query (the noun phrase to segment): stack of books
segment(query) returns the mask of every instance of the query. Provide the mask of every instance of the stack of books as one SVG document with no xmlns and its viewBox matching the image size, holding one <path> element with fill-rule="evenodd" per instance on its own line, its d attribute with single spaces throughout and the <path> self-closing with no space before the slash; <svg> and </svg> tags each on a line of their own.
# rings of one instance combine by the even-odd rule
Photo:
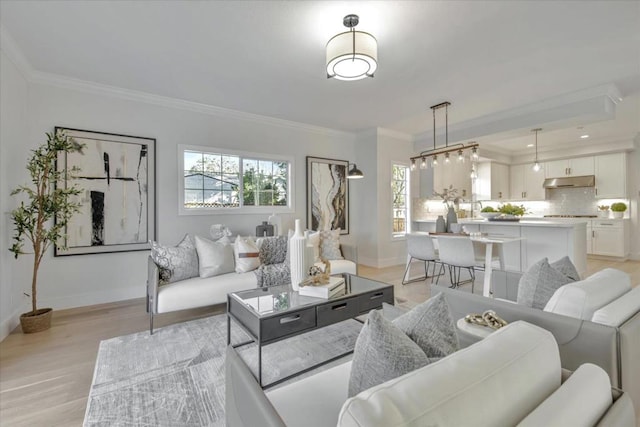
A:
<svg viewBox="0 0 640 427">
<path fill-rule="evenodd" d="M 314 285 L 301 286 L 299 289 L 299 295 L 306 296 L 329 299 L 330 298 L 345 292 L 345 283 L 343 278 L 339 277 L 335 277 L 331 276 L 328 284 L 314 286 Z"/>
</svg>

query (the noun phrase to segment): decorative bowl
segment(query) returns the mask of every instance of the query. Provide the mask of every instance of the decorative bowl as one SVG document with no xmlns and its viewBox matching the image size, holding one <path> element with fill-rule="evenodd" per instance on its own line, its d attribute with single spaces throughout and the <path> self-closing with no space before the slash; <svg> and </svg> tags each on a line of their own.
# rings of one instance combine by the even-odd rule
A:
<svg viewBox="0 0 640 427">
<path fill-rule="evenodd" d="M 482 217 L 486 219 L 489 219 L 497 216 L 501 214 L 498 212 L 481 212 L 478 214 Z"/>
</svg>

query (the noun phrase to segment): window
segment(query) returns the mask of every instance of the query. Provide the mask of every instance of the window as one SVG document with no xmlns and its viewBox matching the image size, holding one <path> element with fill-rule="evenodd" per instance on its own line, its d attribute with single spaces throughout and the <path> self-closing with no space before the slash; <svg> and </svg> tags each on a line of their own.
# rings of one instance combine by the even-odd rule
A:
<svg viewBox="0 0 640 427">
<path fill-rule="evenodd" d="M 394 237 L 404 236 L 408 231 L 409 213 L 408 215 L 409 187 L 409 169 L 406 165 L 392 164 L 392 178 L 391 182 L 392 194 L 392 233 Z"/>
<path fill-rule="evenodd" d="M 183 174 L 181 189 L 181 213 L 210 213 L 214 211 L 228 211 L 252 213 L 262 213 L 288 209 L 291 205 L 291 170 L 292 160 L 288 158 L 251 153 L 243 153 L 200 147 L 191 147 L 181 146 L 179 150 L 181 169 Z"/>
</svg>

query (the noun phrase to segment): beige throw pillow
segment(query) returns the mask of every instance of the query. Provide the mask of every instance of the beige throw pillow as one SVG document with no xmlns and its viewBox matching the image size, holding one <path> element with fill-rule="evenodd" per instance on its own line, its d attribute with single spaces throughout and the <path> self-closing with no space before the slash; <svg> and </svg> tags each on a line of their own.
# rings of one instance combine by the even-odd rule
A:
<svg viewBox="0 0 640 427">
<path fill-rule="evenodd" d="M 320 257 L 329 260 L 341 260 L 345 258 L 341 255 L 340 246 L 340 228 L 335 230 L 325 230 L 319 232 L 320 236 Z"/>
</svg>

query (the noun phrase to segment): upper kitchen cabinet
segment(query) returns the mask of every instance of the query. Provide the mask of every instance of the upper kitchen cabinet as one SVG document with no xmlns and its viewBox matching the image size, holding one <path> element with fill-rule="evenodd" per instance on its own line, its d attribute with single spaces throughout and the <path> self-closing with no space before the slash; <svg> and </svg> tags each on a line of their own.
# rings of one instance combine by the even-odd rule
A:
<svg viewBox="0 0 640 427">
<path fill-rule="evenodd" d="M 472 181 L 470 176 L 471 172 L 471 162 L 459 162 L 453 158 L 449 164 L 445 164 L 444 159 L 439 159 L 440 164 L 437 167 L 433 168 L 433 173 L 434 191 L 441 193 L 446 187 L 447 189 L 451 186 L 458 190 L 458 195 L 465 199 L 470 200 L 472 193 Z"/>
<path fill-rule="evenodd" d="M 572 176 L 577 176 L 594 175 L 594 156 L 586 156 L 588 157 L 583 157 L 568 159 L 549 161 L 545 163 L 545 178 L 554 178 Z"/>
<path fill-rule="evenodd" d="M 596 198 L 627 198 L 626 185 L 626 153 L 618 153 L 595 156 L 595 160 Z"/>
<path fill-rule="evenodd" d="M 477 177 L 475 181 L 474 188 L 477 200 L 504 200 L 510 197 L 509 189 L 510 185 L 509 174 L 509 167 L 503 164 L 492 162 L 483 162 L 478 164 Z"/>
<path fill-rule="evenodd" d="M 510 198 L 517 200 L 545 200 L 545 192 L 543 185 L 545 176 L 541 170 L 537 172 L 533 171 L 531 164 L 525 164 L 523 165 L 514 165 L 510 166 Z"/>
</svg>

